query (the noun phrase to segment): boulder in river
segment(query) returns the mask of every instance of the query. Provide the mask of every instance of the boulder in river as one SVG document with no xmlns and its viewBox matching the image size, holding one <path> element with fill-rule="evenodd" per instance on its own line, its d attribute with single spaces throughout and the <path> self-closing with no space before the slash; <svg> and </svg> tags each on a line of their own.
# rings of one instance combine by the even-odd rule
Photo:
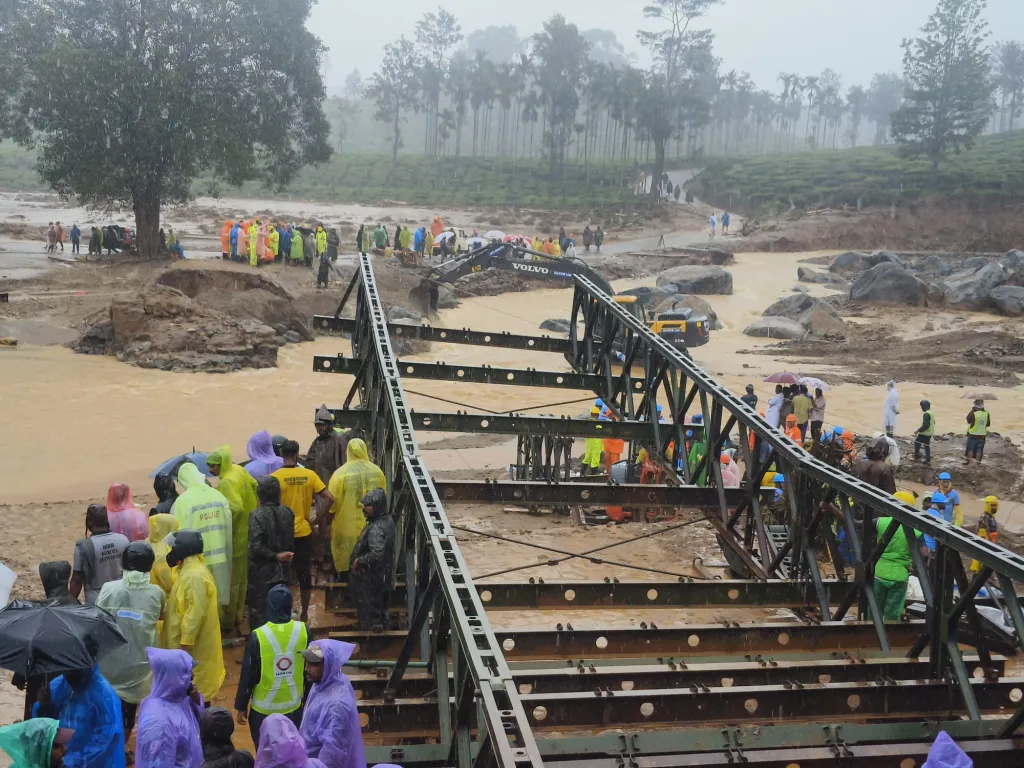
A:
<svg viewBox="0 0 1024 768">
<path fill-rule="evenodd" d="M 437 307 L 440 309 L 450 309 L 458 307 L 461 303 L 456 296 L 452 287 L 446 284 L 442 284 L 438 286 L 438 296 Z"/>
<path fill-rule="evenodd" d="M 802 294 L 798 294 L 784 297 L 771 305 L 762 312 L 762 316 L 786 317 L 790 319 L 796 319 L 804 312 L 812 307 L 817 303 L 816 299 L 808 295 Z"/>
<path fill-rule="evenodd" d="M 1024 287 L 1008 285 L 1002 285 L 995 288 L 990 292 L 989 297 L 990 301 L 1000 313 L 1010 316 L 1019 316 L 1024 315 Z"/>
<path fill-rule="evenodd" d="M 569 333 L 569 321 L 565 319 L 553 319 L 545 319 L 540 325 L 540 329 L 560 333 Z"/>
<path fill-rule="evenodd" d="M 989 262 L 980 269 L 955 273 L 940 284 L 946 303 L 953 306 L 975 309 L 983 309 L 990 306 L 989 295 L 992 290 L 1006 283 L 1006 275 L 1002 266 L 995 262 Z"/>
<path fill-rule="evenodd" d="M 422 318 L 420 314 L 400 306 L 393 306 L 388 313 L 388 322 L 394 322 L 404 320 L 419 322 Z"/>
<path fill-rule="evenodd" d="M 798 321 L 810 336 L 826 338 L 845 338 L 847 333 L 846 324 L 831 305 L 826 302 L 818 302 L 799 316 Z"/>
<path fill-rule="evenodd" d="M 839 255 L 835 257 L 829 267 L 829 271 L 847 274 L 853 274 L 867 270 L 872 266 L 869 254 L 855 251 L 851 251 Z"/>
<path fill-rule="evenodd" d="M 831 273 L 825 273 L 799 265 L 797 274 L 798 280 L 805 283 L 839 285 L 844 286 L 848 283 L 843 278 Z"/>
<path fill-rule="evenodd" d="M 884 250 L 880 250 L 874 252 L 868 256 L 868 261 L 871 267 L 881 263 L 893 263 L 905 268 L 903 260 L 896 254 L 890 251 Z"/>
<path fill-rule="evenodd" d="M 992 259 L 984 256 L 973 256 L 965 260 L 960 267 L 959 271 L 978 270 L 992 263 Z"/>
<path fill-rule="evenodd" d="M 798 321 L 783 317 L 771 316 L 761 318 L 745 328 L 743 333 L 749 336 L 775 339 L 802 340 L 806 334 L 804 328 Z"/>
<path fill-rule="evenodd" d="M 851 286 L 850 295 L 851 300 L 907 305 L 922 306 L 927 305 L 928 285 L 898 265 L 888 262 L 883 262 L 869 269 L 858 276 Z"/>
<path fill-rule="evenodd" d="M 920 264 L 918 268 L 921 273 L 931 276 L 942 277 L 951 274 L 952 270 L 949 264 L 939 256 L 933 254 L 925 258 Z"/>
<path fill-rule="evenodd" d="M 674 286 L 674 291 L 681 294 L 691 294 L 706 295 L 710 294 L 729 295 L 733 294 L 733 279 L 731 273 L 717 266 L 700 266 L 684 265 L 671 268 L 661 273 L 657 278 L 657 285 L 663 287 Z"/>
</svg>

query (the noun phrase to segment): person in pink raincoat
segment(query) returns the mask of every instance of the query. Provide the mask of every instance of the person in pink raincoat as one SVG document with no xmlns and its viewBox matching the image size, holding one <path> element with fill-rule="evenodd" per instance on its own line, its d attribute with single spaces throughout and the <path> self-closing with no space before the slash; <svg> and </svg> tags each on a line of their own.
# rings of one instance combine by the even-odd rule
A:
<svg viewBox="0 0 1024 768">
<path fill-rule="evenodd" d="M 131 490 L 126 484 L 117 482 L 112 484 L 108 490 L 106 501 L 107 514 L 111 532 L 123 534 L 130 542 L 147 539 L 149 535 L 149 524 L 148 515 L 143 511 L 135 507 Z"/>
</svg>

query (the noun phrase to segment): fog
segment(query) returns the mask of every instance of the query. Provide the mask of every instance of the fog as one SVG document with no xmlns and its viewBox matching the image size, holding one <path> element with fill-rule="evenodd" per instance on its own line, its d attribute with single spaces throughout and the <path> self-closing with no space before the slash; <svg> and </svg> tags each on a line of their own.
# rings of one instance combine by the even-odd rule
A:
<svg viewBox="0 0 1024 768">
<path fill-rule="evenodd" d="M 776 76 L 782 71 L 809 75 L 830 67 L 842 76 L 845 84 L 868 85 L 874 73 L 901 69 L 900 39 L 915 35 L 935 6 L 937 0 L 727 0 L 705 17 L 702 25 L 715 30 L 717 55 L 723 59 L 722 70 L 748 71 L 759 87 L 776 91 Z M 403 0 L 379 0 L 359 3 L 323 0 L 312 10 L 311 25 L 330 48 L 325 70 L 329 94 L 340 91 L 345 74 L 357 67 L 365 77 L 377 68 L 384 44 L 403 35 L 412 36 L 415 22 L 427 11 L 436 10 L 438 3 Z M 560 13 L 582 30 L 596 27 L 613 30 L 628 53 L 636 54 L 638 63 L 647 61 L 634 35 L 644 24 L 641 1 L 596 3 L 591 0 L 518 0 L 515 4 L 483 3 L 478 0 L 446 0 L 440 4 L 459 18 L 464 34 L 489 25 L 513 24 L 524 38 L 537 30 L 554 13 Z M 1024 0 L 989 0 L 987 14 L 993 40 L 1024 39 Z"/>
</svg>

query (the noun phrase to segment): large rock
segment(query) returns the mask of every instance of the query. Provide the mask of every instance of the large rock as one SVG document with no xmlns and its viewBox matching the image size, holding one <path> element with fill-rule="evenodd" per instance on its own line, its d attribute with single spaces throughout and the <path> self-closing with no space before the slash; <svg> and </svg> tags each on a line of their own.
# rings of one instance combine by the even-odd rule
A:
<svg viewBox="0 0 1024 768">
<path fill-rule="evenodd" d="M 552 331 L 558 333 L 569 333 L 569 321 L 565 319 L 547 319 L 540 324 L 540 329 Z"/>
<path fill-rule="evenodd" d="M 1020 250 L 1012 250 L 999 259 L 999 263 L 1004 269 L 1006 273 L 1008 281 L 1017 285 L 1024 283 L 1024 251 Z"/>
<path fill-rule="evenodd" d="M 437 307 L 440 309 L 450 309 L 458 307 L 461 303 L 457 297 L 452 287 L 446 284 L 442 284 L 438 286 L 438 296 Z"/>
<path fill-rule="evenodd" d="M 719 330 L 723 327 L 718 319 L 717 314 L 706 300 L 698 296 L 687 294 L 674 294 L 663 299 L 655 309 L 656 314 L 670 311 L 674 308 L 677 310 L 686 308 L 691 310 L 694 317 L 702 316 L 707 318 L 713 330 Z"/>
<path fill-rule="evenodd" d="M 814 284 L 846 285 L 846 280 L 839 276 L 834 274 L 821 272 L 799 265 L 797 275 L 799 281 Z"/>
<path fill-rule="evenodd" d="M 951 274 L 952 269 L 947 262 L 937 255 L 930 255 L 921 262 L 918 268 L 920 272 L 930 276 L 943 277 Z"/>
<path fill-rule="evenodd" d="M 686 265 L 668 269 L 660 274 L 657 279 L 657 286 L 674 286 L 675 292 L 682 294 L 692 294 L 705 295 L 710 294 L 729 295 L 733 294 L 733 279 L 731 273 L 717 266 L 695 266 Z"/>
<path fill-rule="evenodd" d="M 388 322 L 395 322 L 405 320 L 419 322 L 423 319 L 420 314 L 400 306 L 393 306 L 388 313 Z"/>
<path fill-rule="evenodd" d="M 992 262 L 992 259 L 984 256 L 975 256 L 967 259 L 963 262 L 960 268 L 960 271 L 973 271 L 978 270 L 986 266 Z"/>
<path fill-rule="evenodd" d="M 801 314 L 815 305 L 817 300 L 810 296 L 802 294 L 798 294 L 784 297 L 771 305 L 762 312 L 762 316 L 786 317 L 792 319 L 797 319 Z"/>
<path fill-rule="evenodd" d="M 895 253 L 885 250 L 880 250 L 874 252 L 868 256 L 868 261 L 871 267 L 881 263 L 892 263 L 905 268 L 903 260 Z"/>
<path fill-rule="evenodd" d="M 973 309 L 983 309 L 990 306 L 989 297 L 990 291 L 1006 283 L 1006 276 L 1005 272 L 1000 264 L 992 262 L 974 271 L 965 271 L 957 273 L 943 281 L 940 286 L 947 304 L 955 306 Z"/>
<path fill-rule="evenodd" d="M 1003 285 L 997 287 L 990 292 L 989 299 L 996 309 L 1003 314 L 1011 316 L 1019 316 L 1024 315 L 1024 287 L 1007 285 Z"/>
<path fill-rule="evenodd" d="M 806 334 L 804 327 L 797 321 L 782 317 L 763 317 L 744 329 L 744 335 L 777 339 L 802 339 Z"/>
<path fill-rule="evenodd" d="M 877 265 L 859 275 L 850 288 L 850 296 L 851 300 L 921 306 L 927 305 L 928 285 L 896 264 L 885 262 Z"/>
<path fill-rule="evenodd" d="M 872 266 L 869 255 L 861 252 L 851 251 L 839 255 L 835 257 L 829 267 L 829 271 L 847 274 L 852 274 L 864 271 L 868 269 Z"/>
<path fill-rule="evenodd" d="M 845 338 L 847 331 L 845 322 L 840 318 L 833 307 L 826 302 L 819 302 L 799 316 L 798 321 L 807 333 L 811 336 L 827 338 Z"/>
</svg>

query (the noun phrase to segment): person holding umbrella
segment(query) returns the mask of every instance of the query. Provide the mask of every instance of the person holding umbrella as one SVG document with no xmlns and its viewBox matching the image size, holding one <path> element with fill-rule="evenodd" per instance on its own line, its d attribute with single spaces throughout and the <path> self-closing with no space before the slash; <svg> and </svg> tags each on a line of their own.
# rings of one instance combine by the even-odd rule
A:
<svg viewBox="0 0 1024 768">
<path fill-rule="evenodd" d="M 91 668 L 81 668 L 67 671 L 53 680 L 34 709 L 33 717 L 51 717 L 59 720 L 60 726 L 75 731 L 66 744 L 67 751 L 62 763 L 68 768 L 126 768 L 125 744 L 120 701 L 114 690 L 98 671 Z"/>
<path fill-rule="evenodd" d="M 62 768 L 65 764 L 63 759 L 67 750 L 67 744 L 75 732 L 61 727 L 56 719 L 39 717 L 0 728 L 0 749 L 13 760 L 12 768 Z"/>
<path fill-rule="evenodd" d="M 124 552 L 122 563 L 124 572 L 121 580 L 105 583 L 95 604 L 114 616 L 128 643 L 105 655 L 100 664 L 100 670 L 114 689 L 121 701 L 123 727 L 126 741 L 134 727 L 139 704 L 149 694 L 152 678 L 147 648 L 158 645 L 157 625 L 163 614 L 165 602 L 164 591 L 150 581 L 150 573 L 155 559 L 154 550 L 147 541 L 135 541 Z"/>
</svg>

